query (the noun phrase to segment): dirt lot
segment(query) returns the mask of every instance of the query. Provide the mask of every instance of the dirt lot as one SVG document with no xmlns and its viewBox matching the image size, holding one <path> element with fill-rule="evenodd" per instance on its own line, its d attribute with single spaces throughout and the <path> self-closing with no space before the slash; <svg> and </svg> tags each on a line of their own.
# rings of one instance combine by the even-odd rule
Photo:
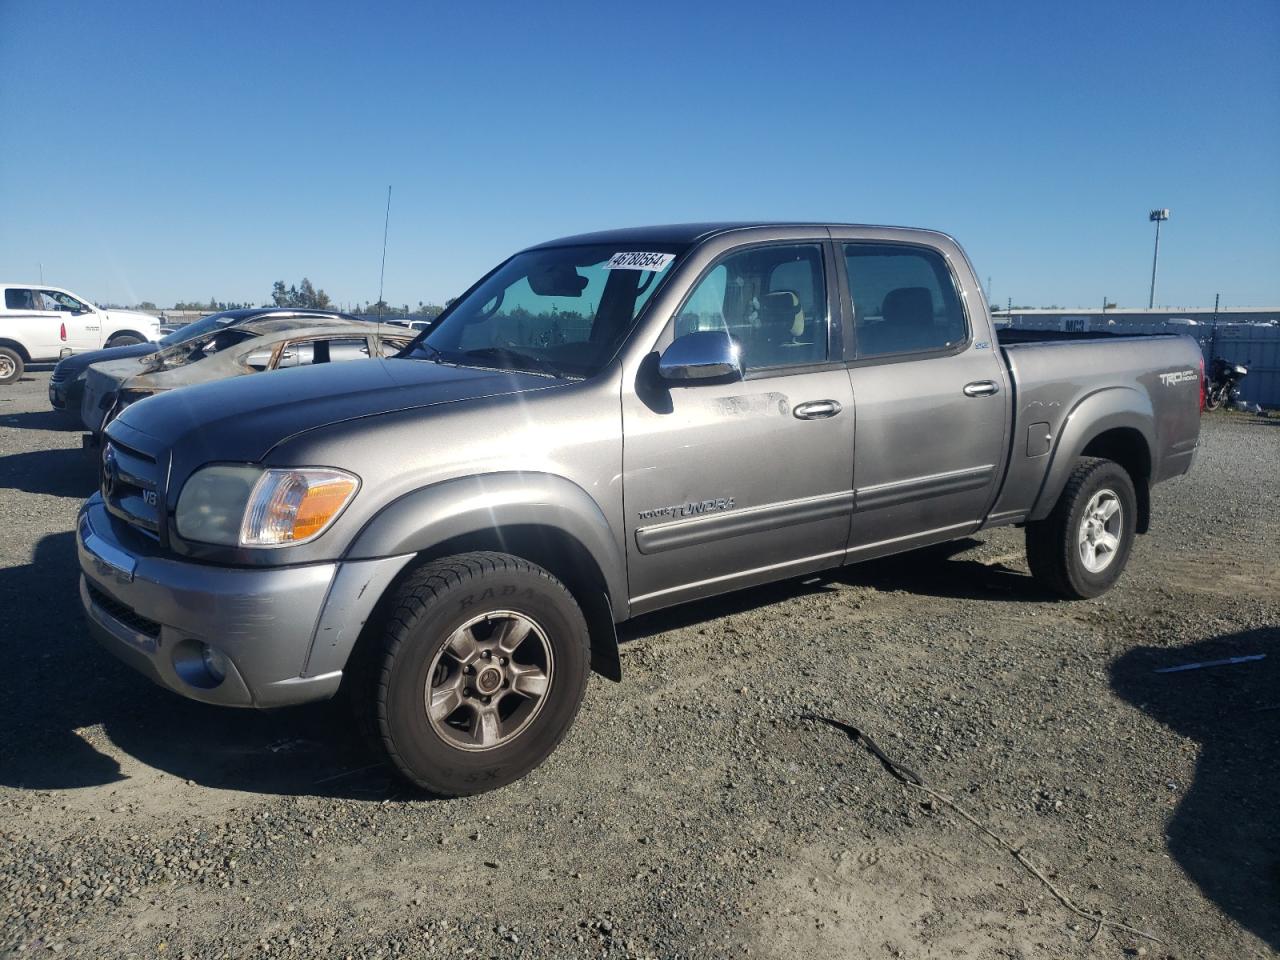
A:
<svg viewBox="0 0 1280 960">
<path fill-rule="evenodd" d="M 1194 475 L 1157 488 L 1153 533 L 1140 541 L 1121 586 L 1097 602 L 1053 603 L 1027 579 L 1019 531 L 999 531 L 939 552 L 847 569 L 833 578 L 742 593 L 628 625 L 623 685 L 594 680 L 574 731 L 550 761 L 525 782 L 480 798 L 442 802 L 418 798 L 359 750 L 342 712 L 330 704 L 259 715 L 200 706 L 151 686 L 90 643 L 77 606 L 72 528 L 78 504 L 94 487 L 75 432 L 62 429 L 45 402 L 46 371 L 0 391 L 0 653 L 0 955 L 55 951 L 65 956 L 602 957 L 1255 957 L 1280 951 L 1280 648 L 1280 419 L 1211 416 Z M 1070 913 L 1013 859 L 946 806 L 895 781 L 866 749 L 808 712 L 851 723 L 1017 846 L 1078 904 L 1152 933 L 1160 944 L 1103 928 Z M 1154 673 L 1160 667 L 1261 653 L 1266 659 L 1188 672 Z"/>
</svg>

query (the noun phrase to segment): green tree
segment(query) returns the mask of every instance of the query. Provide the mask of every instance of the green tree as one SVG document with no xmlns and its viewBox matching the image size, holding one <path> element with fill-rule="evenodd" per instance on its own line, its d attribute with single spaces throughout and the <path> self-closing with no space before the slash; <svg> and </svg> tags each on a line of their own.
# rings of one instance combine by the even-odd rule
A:
<svg viewBox="0 0 1280 960">
<path fill-rule="evenodd" d="M 276 306 L 309 309 L 329 309 L 332 305 L 331 298 L 321 289 L 317 289 L 308 278 L 304 277 L 299 285 L 291 285 L 286 288 L 284 282 L 279 280 L 274 282 L 272 290 L 272 301 Z"/>
</svg>

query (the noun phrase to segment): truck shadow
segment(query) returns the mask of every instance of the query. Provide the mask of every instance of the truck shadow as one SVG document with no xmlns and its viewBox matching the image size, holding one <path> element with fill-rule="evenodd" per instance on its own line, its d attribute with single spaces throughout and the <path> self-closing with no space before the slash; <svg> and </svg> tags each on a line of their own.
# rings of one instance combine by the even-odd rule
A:
<svg viewBox="0 0 1280 960">
<path fill-rule="evenodd" d="M 50 409 L 36 412 L 22 412 L 0 415 L 0 426 L 22 429 L 45 430 L 64 432 L 83 431 L 84 427 L 79 418 Z"/>
<path fill-rule="evenodd" d="M 67 497 L 83 500 L 94 492 L 97 486 L 96 465 L 93 458 L 80 449 L 58 448 L 13 454 L 0 459 L 0 486 L 40 494 Z"/>
<path fill-rule="evenodd" d="M 231 710 L 191 702 L 158 687 L 114 659 L 91 640 L 77 598 L 77 569 L 73 534 L 59 533 L 41 539 L 29 565 L 0 570 L 0 605 L 8 625 L 0 636 L 0 654 L 6 661 L 6 695 L 0 699 L 0 783 L 21 789 L 40 790 L 88 788 L 127 780 L 138 763 L 206 787 L 274 794 L 382 798 L 409 791 L 364 748 L 341 704 L 331 703 L 268 712 Z"/>
<path fill-rule="evenodd" d="M 341 703 L 336 702 L 265 712 L 221 708 L 195 703 L 159 688 L 100 649 L 89 636 L 77 598 L 78 573 L 72 533 L 48 535 L 38 543 L 31 564 L 0 570 L 0 609 L 4 610 L 8 627 L 0 636 L 0 654 L 7 664 L 8 692 L 0 701 L 0 782 L 21 789 L 77 789 L 116 783 L 138 773 L 138 764 L 208 787 L 267 794 L 381 798 L 396 795 L 417 796 L 366 749 Z M 947 559 L 949 551 L 933 549 L 904 560 L 878 561 L 834 573 L 841 581 L 943 596 L 1000 596 L 989 583 L 993 570 L 977 562 Z M 642 617 L 621 627 L 621 638 L 629 640 L 834 588 L 829 576 L 797 579 L 714 598 Z M 27 464 L 19 474 L 28 490 L 51 461 L 34 454 L 7 458 Z M 1016 599 L 1032 599 L 1028 577 L 1008 574 L 1018 581 Z M 44 482 L 40 492 L 51 492 L 59 486 Z M 973 545 L 971 541 L 957 544 L 959 551 Z"/>
<path fill-rule="evenodd" d="M 1204 894 L 1226 914 L 1275 949 L 1280 950 L 1280 834 L 1275 825 L 1280 784 L 1280 628 L 1272 627 L 1219 636 L 1178 649 L 1142 647 L 1130 650 L 1111 665 L 1111 685 L 1117 694 L 1178 734 L 1199 741 L 1200 751 L 1194 779 L 1166 827 L 1168 851 Z M 1266 659 L 1173 673 L 1154 673 L 1158 668 L 1264 654 Z"/>
<path fill-rule="evenodd" d="M 957 556 L 984 543 L 979 540 L 968 538 L 894 556 L 860 563 L 799 578 L 744 589 L 644 615 L 619 626 L 619 640 L 625 642 L 773 605 L 799 596 L 834 591 L 834 584 L 870 587 L 883 592 L 903 591 L 921 596 L 1027 602 L 1053 602 L 1061 598 L 1042 589 L 1029 575 L 994 564 Z"/>
<path fill-rule="evenodd" d="M 974 599 L 1034 603 L 1055 602 L 1062 599 L 1041 587 L 1029 574 L 994 561 L 986 561 L 962 556 L 966 552 L 984 542 L 970 537 L 909 552 L 847 566 L 833 572 L 833 578 L 845 584 L 867 586 L 882 592 L 906 592 L 922 596 L 953 599 Z"/>
</svg>

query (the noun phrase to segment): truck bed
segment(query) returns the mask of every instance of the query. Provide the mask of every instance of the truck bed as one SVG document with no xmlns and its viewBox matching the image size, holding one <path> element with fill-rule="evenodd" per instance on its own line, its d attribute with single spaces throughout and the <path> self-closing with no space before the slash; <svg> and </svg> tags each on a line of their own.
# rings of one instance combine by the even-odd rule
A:
<svg viewBox="0 0 1280 960">
<path fill-rule="evenodd" d="M 1192 461 L 1199 435 L 1199 398 L 1202 355 L 1194 339 L 1183 335 L 1119 336 L 1108 332 L 1003 331 L 996 334 L 1012 380 L 1013 397 L 1009 465 L 987 525 L 1014 523 L 1044 518 L 1052 507 L 1078 455 L 1107 455 L 1113 459 L 1128 458 L 1143 466 L 1151 484 L 1185 473 Z M 1103 434 L 1107 439 L 1093 449 L 1081 451 L 1084 442 L 1074 435 L 1087 424 L 1093 435 Z"/>
</svg>

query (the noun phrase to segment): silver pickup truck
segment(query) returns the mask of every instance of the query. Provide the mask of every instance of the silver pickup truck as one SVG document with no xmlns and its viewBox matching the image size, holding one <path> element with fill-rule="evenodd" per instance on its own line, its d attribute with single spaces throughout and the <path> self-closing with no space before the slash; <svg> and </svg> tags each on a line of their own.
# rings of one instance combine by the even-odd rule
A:
<svg viewBox="0 0 1280 960">
<path fill-rule="evenodd" d="M 1202 376 L 1201 352 L 1187 337 L 997 336 L 975 274 L 957 243 L 941 233 L 903 228 L 753 223 L 684 225 L 603 232 L 553 241 L 517 253 L 481 279 L 396 358 L 307 368 L 186 388 L 130 405 L 105 431 L 100 488 L 79 514 L 80 595 L 94 634 L 112 651 L 173 692 L 213 704 L 266 708 L 348 694 L 376 743 L 410 781 L 441 795 L 474 793 L 519 779 L 552 752 L 576 716 L 590 671 L 621 679 L 615 625 L 634 616 L 703 597 L 933 544 L 1001 525 L 1023 525 L 1032 574 L 1064 598 L 1096 597 L 1115 582 L 1149 519 L 1151 486 L 1188 471 L 1197 450 Z"/>
</svg>

